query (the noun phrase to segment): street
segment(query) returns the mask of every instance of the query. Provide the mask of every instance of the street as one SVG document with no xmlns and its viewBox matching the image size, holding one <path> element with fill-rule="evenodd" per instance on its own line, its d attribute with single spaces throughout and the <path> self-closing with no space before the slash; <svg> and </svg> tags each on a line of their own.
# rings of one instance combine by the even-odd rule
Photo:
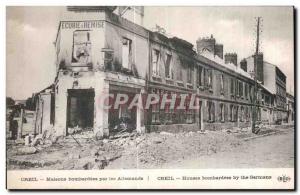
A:
<svg viewBox="0 0 300 195">
<path fill-rule="evenodd" d="M 200 156 L 199 158 L 191 159 L 179 162 L 175 164 L 171 163 L 165 164 L 164 167 L 172 168 L 290 168 L 294 167 L 294 128 L 289 128 L 291 129 L 286 129 L 282 132 L 274 135 L 266 136 L 248 140 L 243 142 L 239 147 L 236 147 L 231 150 L 215 153 L 205 156 Z"/>
<path fill-rule="evenodd" d="M 125 133 L 116 137 L 95 141 L 90 135 L 85 133 L 77 135 L 76 141 L 71 137 L 66 137 L 50 144 L 43 144 L 27 148 L 35 150 L 30 154 L 24 154 L 24 146 L 20 145 L 8 145 L 8 169 L 44 169 L 48 170 L 93 169 L 155 169 L 164 168 L 168 169 L 177 168 L 195 168 L 199 169 L 204 168 L 290 168 L 294 167 L 294 126 L 264 126 L 258 135 L 253 134 L 249 128 L 245 129 L 225 129 L 221 131 L 189 132 L 184 131 L 179 133 L 163 132 L 158 133 L 156 132 L 139 135 L 135 133 Z M 47 143 L 47 139 L 43 142 Z"/>
</svg>

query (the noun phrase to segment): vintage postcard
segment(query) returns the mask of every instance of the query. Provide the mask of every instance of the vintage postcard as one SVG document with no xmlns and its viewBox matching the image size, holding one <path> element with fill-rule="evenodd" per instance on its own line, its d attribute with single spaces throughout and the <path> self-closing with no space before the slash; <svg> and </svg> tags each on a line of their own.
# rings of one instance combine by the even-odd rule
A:
<svg viewBox="0 0 300 195">
<path fill-rule="evenodd" d="M 294 50 L 294 6 L 201 7 L 151 6 L 76 6 L 36 7 L 7 6 L 6 12 L 6 149 L 7 189 L 159 189 L 282 189 L 293 190 L 295 186 L 295 147 Z"/>
</svg>

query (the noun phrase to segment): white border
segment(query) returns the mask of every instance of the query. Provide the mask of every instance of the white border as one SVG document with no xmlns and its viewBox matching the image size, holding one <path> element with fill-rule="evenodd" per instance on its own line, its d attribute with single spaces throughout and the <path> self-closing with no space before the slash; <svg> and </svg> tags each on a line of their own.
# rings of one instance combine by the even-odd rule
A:
<svg viewBox="0 0 300 195">
<path fill-rule="evenodd" d="M 278 1 L 270 0 L 243 0 L 245 1 L 237 0 L 201 0 L 201 2 L 196 0 L 167 0 L 163 1 L 159 0 L 145 1 L 131 0 L 133 1 L 125 0 L 89 0 L 88 2 L 85 0 L 68 1 L 56 0 L 49 0 L 45 1 L 35 0 L 28 1 L 14 0 L 2 0 L 0 3 L 0 11 L 1 13 L 0 18 L 1 32 L 0 41 L 0 57 L 1 61 L 0 68 L 1 68 L 0 75 L 0 89 L 1 91 L 0 96 L 1 104 L 0 108 L 1 118 L 0 123 L 2 131 L 1 141 L 2 145 L 1 152 L 2 159 L 0 162 L 0 167 L 1 173 L 0 182 L 3 186 L 1 192 L 6 194 L 5 185 L 6 180 L 5 175 L 5 135 L 5 99 L 6 89 L 5 85 L 6 81 L 6 68 L 5 70 L 6 62 L 6 41 L 5 37 L 6 27 L 6 6 L 28 5 L 26 6 L 43 5 L 45 6 L 50 5 L 83 5 L 88 3 L 90 5 L 137 5 L 173 5 L 173 6 L 177 5 L 193 6 L 191 5 L 204 6 L 229 6 L 231 5 L 238 6 L 257 5 L 255 6 L 271 5 L 275 6 L 286 5 L 294 5 L 296 8 L 299 16 L 300 0 L 276 0 Z M 297 85 L 297 90 L 295 90 L 295 97 L 297 97 L 296 91 L 299 91 L 299 85 Z M 297 70 L 297 74 L 300 75 L 300 69 L 298 66 Z M 298 17 L 296 26 L 299 27 L 299 17 Z M 299 56 L 299 49 L 297 49 L 296 56 Z M 297 30 L 297 37 L 299 37 L 299 30 Z M 61 194 L 61 192 L 54 192 L 57 194 Z M 299 114 L 296 120 L 300 119 Z M 83 194 L 86 192 L 80 192 Z"/>
</svg>

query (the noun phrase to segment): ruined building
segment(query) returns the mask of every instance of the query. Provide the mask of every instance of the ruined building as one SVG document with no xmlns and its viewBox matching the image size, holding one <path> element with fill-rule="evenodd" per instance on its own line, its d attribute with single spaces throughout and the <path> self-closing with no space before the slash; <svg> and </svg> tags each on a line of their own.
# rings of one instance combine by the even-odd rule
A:
<svg viewBox="0 0 300 195">
<path fill-rule="evenodd" d="M 191 130 L 217 130 L 235 127 L 247 127 L 251 125 L 251 110 L 253 106 L 253 91 L 254 81 L 250 74 L 237 66 L 237 57 L 233 56 L 225 63 L 228 58 L 223 59 L 223 45 L 218 45 L 213 37 L 196 41 L 197 53 L 193 48 L 193 44 L 176 37 L 168 37 L 161 33 L 148 30 L 141 26 L 143 17 L 143 9 L 139 8 L 95 7 L 68 7 L 68 12 L 60 23 L 55 42 L 56 56 L 56 76 L 53 85 L 37 94 L 39 99 L 37 107 L 36 133 L 40 133 L 49 126 L 53 125 L 57 135 L 68 135 L 73 127 L 85 128 L 103 136 L 107 136 L 114 131 L 114 127 L 123 119 L 139 133 L 166 130 L 170 131 Z M 169 102 L 163 110 L 159 105 L 151 105 L 150 109 L 145 110 L 140 106 L 131 107 L 127 104 L 114 106 L 108 108 L 104 106 L 110 103 L 111 99 L 103 99 L 108 94 L 122 101 L 126 98 L 118 96 L 118 94 L 125 94 L 131 97 L 137 97 L 138 104 L 143 104 L 144 94 L 172 95 L 177 94 L 196 94 L 195 102 L 198 108 L 193 110 L 185 109 L 172 109 Z M 257 96 L 260 100 L 257 111 L 259 122 L 273 123 L 272 109 L 274 98 L 265 86 L 259 85 Z M 136 23 L 130 21 L 130 13 L 127 19 L 122 17 L 124 9 L 129 9 L 140 16 Z M 189 105 L 192 100 L 187 98 L 183 105 Z"/>
</svg>

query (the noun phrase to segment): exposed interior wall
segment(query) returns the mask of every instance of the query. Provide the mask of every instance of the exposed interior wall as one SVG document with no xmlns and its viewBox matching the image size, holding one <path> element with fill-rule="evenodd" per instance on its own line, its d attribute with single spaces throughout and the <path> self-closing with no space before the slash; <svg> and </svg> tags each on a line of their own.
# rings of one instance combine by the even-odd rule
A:
<svg viewBox="0 0 300 195">
<path fill-rule="evenodd" d="M 88 54 L 91 58 L 91 65 L 90 63 L 92 69 L 100 69 L 103 64 L 103 58 L 104 56 L 102 52 L 101 52 L 104 47 L 104 30 L 105 26 L 104 17 L 104 13 L 100 12 L 97 16 L 97 20 L 95 20 L 95 16 L 91 15 L 90 17 L 81 17 L 81 14 L 79 20 L 78 17 L 69 19 L 70 20 L 62 21 L 60 24 L 58 35 L 56 42 L 57 63 L 57 67 L 63 69 L 71 69 L 71 67 L 77 67 L 77 70 L 87 70 L 86 65 L 73 63 L 72 60 L 75 54 L 74 54 L 76 47 L 74 50 L 74 33 L 82 31 L 88 31 L 89 35 L 90 43 L 90 53 Z M 86 20 L 83 19 L 86 18 Z"/>
<path fill-rule="evenodd" d="M 103 122 L 105 117 L 104 114 L 99 106 L 100 102 L 100 98 L 105 92 L 106 86 L 108 90 L 108 86 L 107 81 L 104 81 L 105 77 L 105 72 L 81 72 L 76 76 L 74 77 L 72 72 L 68 71 L 60 72 L 55 88 L 55 98 L 56 96 L 55 103 L 56 101 L 55 110 L 55 124 L 56 130 L 59 135 L 66 135 L 67 119 L 68 92 L 69 89 L 93 89 L 95 93 L 94 102 L 94 123 L 93 125 L 94 129 L 102 129 L 106 125 Z"/>
<path fill-rule="evenodd" d="M 104 47 L 112 50 L 113 54 L 112 70 L 122 72 L 123 57 L 122 48 L 124 39 L 130 40 L 130 46 L 129 59 L 130 63 L 129 68 L 133 75 L 145 79 L 147 71 L 147 66 L 149 62 L 148 43 L 147 36 L 146 32 L 141 35 L 125 29 L 117 24 L 107 22 L 105 28 L 105 43 Z"/>
<path fill-rule="evenodd" d="M 122 85 L 119 87 L 124 89 L 125 86 L 139 88 L 139 92 L 145 84 L 142 79 L 129 81 L 128 76 L 124 76 L 112 73 L 106 73 L 101 71 L 95 72 L 80 72 L 74 77 L 72 72 L 68 71 L 60 72 L 56 85 L 55 90 L 56 103 L 55 108 L 55 123 L 56 131 L 58 135 L 67 135 L 67 121 L 68 95 L 70 95 L 67 90 L 93 90 L 95 94 L 94 98 L 91 98 L 91 96 L 87 97 L 88 101 L 93 101 L 94 110 L 93 129 L 95 133 L 99 132 L 107 137 L 109 134 L 109 113 L 110 111 L 103 106 L 103 98 L 110 93 L 110 83 L 118 84 L 118 82 Z M 142 124 L 143 117 L 139 116 L 141 121 L 139 122 L 139 126 L 143 129 L 143 122 Z M 140 82 L 140 86 L 136 85 Z M 142 111 L 140 115 L 144 114 Z"/>
</svg>

